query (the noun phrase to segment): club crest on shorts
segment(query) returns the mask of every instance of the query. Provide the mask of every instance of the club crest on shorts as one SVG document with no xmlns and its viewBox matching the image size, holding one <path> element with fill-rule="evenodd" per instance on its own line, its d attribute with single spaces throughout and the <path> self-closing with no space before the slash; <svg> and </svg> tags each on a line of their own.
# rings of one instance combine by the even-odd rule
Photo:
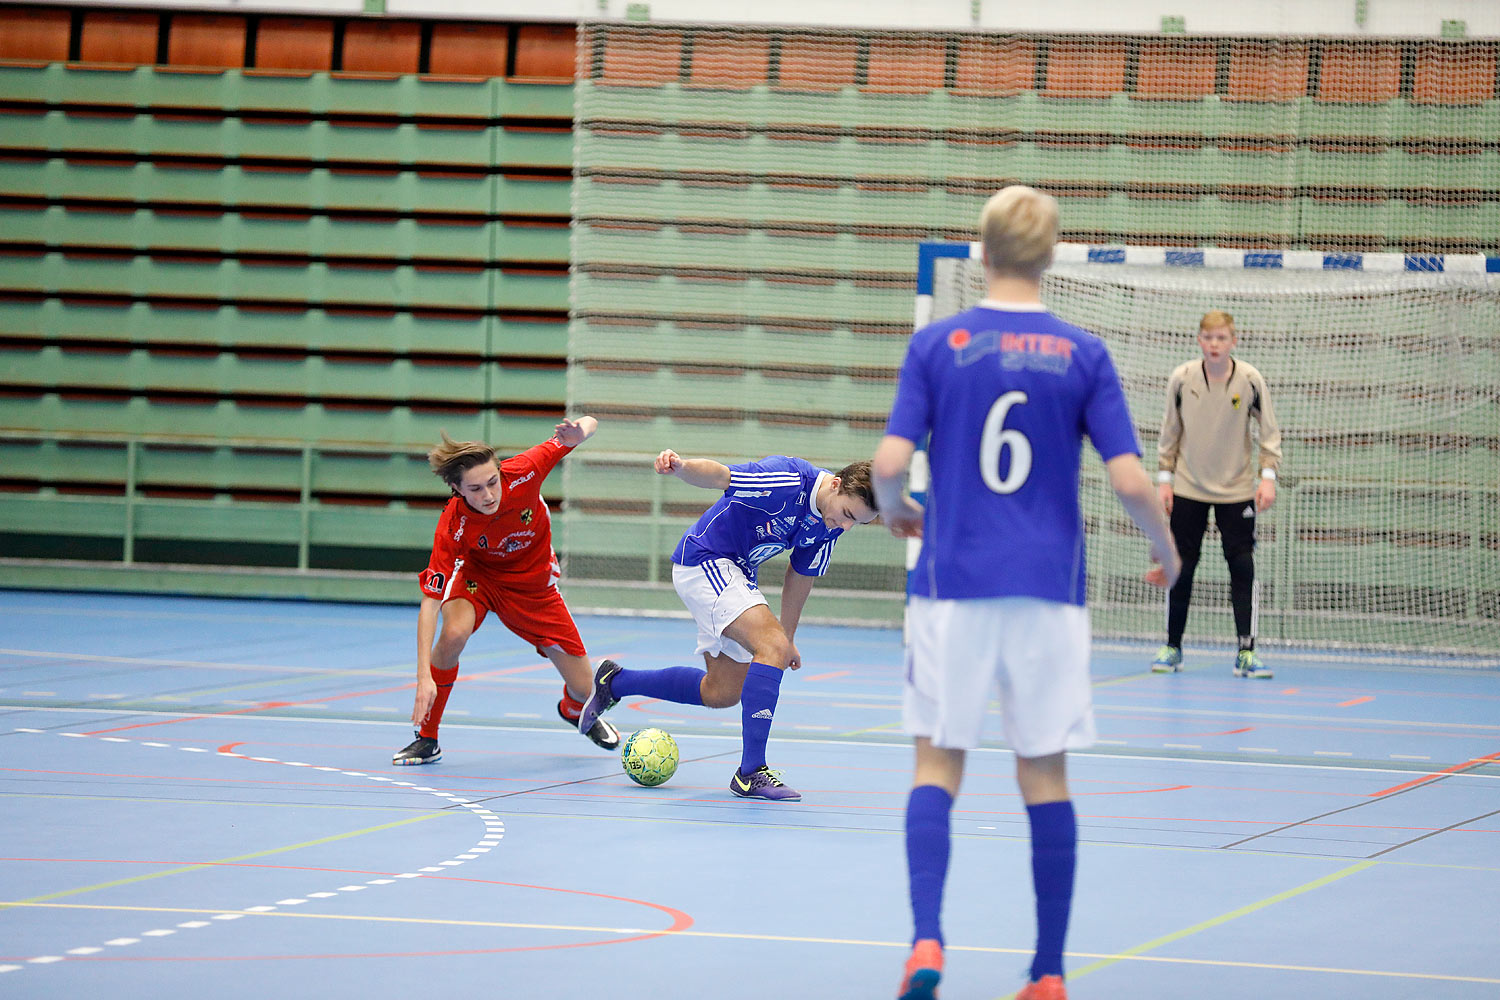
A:
<svg viewBox="0 0 1500 1000">
<path fill-rule="evenodd" d="M 476 594 L 479 588 L 476 581 L 471 580 L 466 582 L 466 589 L 469 594 Z"/>
</svg>

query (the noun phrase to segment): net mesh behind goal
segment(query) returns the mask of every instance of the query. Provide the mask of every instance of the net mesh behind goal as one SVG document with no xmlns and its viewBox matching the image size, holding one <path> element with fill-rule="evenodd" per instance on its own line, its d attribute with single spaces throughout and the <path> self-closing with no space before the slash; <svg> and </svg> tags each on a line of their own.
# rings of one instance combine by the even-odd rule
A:
<svg viewBox="0 0 1500 1000">
<path fill-rule="evenodd" d="M 1000 186 L 1025 182 L 1059 198 L 1064 239 L 1077 243 L 1433 253 L 1500 253 L 1500 171 L 1496 171 L 1497 42 L 1375 39 L 1218 38 L 745 26 L 592 20 L 578 29 L 568 409 L 600 417 L 601 433 L 565 463 L 557 548 L 566 558 L 564 585 L 576 607 L 678 609 L 667 558 L 677 537 L 713 497 L 649 471 L 659 448 L 735 462 L 774 453 L 798 454 L 831 469 L 872 453 L 881 435 L 911 324 L 916 244 L 973 238 L 981 205 Z M 839 542 L 829 576 L 815 588 L 805 617 L 901 620 L 902 547 L 878 529 L 855 529 Z M 1172 330 L 1190 346 L 1194 317 L 1177 317 Z M 1194 628 L 1217 635 L 1217 624 L 1195 611 Z M 1467 559 L 1489 544 L 1471 532 Z M 1155 425 L 1157 401 L 1152 397 L 1141 423 Z M 774 588 L 779 568 L 761 574 Z"/>
<path fill-rule="evenodd" d="M 1500 375 L 1500 276 L 1484 274 L 1482 257 L 1463 261 L 1479 271 L 1405 270 L 1405 265 L 1438 266 L 1437 259 L 1306 254 L 1308 268 L 1244 266 L 1297 255 L 1219 252 L 1219 266 L 1176 266 L 1118 262 L 1168 258 L 1164 251 L 1063 247 L 1044 284 L 1044 300 L 1054 313 L 1102 336 L 1112 352 L 1135 417 L 1149 471 L 1155 472 L 1155 443 L 1164 409 L 1166 377 L 1180 363 L 1201 356 L 1194 335 L 1204 312 L 1220 308 L 1234 314 L 1239 342 L 1235 353 L 1265 374 L 1284 439 L 1277 503 L 1258 520 L 1259 631 L 1263 639 L 1492 654 L 1500 648 L 1500 423 L 1496 407 Z M 1100 634 L 1162 636 L 1165 623 L 1163 597 L 1138 579 L 1146 564 L 1146 544 L 1107 488 L 1098 461 L 1084 461 L 1091 578 L 1090 602 Z M 1226 567 L 1211 527 L 1197 573 L 1186 639 L 1228 641 L 1233 635 Z M 959 256 L 934 259 L 931 315 L 947 316 L 974 305 L 985 294 L 982 268 L 963 244 Z M 1203 254 L 1177 254 L 1174 259 L 1195 264 Z"/>
</svg>

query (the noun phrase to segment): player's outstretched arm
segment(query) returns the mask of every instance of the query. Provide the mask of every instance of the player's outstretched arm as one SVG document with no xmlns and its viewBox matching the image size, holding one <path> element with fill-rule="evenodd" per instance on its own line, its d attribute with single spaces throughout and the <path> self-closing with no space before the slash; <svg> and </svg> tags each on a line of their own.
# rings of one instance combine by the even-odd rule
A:
<svg viewBox="0 0 1500 1000">
<path fill-rule="evenodd" d="M 1181 563 L 1156 489 L 1136 454 L 1117 455 L 1106 463 L 1110 484 L 1131 518 L 1150 540 L 1150 555 L 1155 566 L 1144 576 L 1147 581 L 1159 587 L 1171 587 L 1176 581 L 1181 569 Z"/>
<path fill-rule="evenodd" d="M 576 421 L 565 417 L 555 428 L 554 439 L 564 447 L 576 447 L 591 438 L 598 428 L 598 420 L 585 414 Z"/>
<path fill-rule="evenodd" d="M 692 486 L 723 491 L 729 487 L 731 475 L 729 467 L 712 459 L 684 459 L 671 449 L 664 449 L 656 458 L 654 466 L 658 474 L 673 475 Z"/>
</svg>

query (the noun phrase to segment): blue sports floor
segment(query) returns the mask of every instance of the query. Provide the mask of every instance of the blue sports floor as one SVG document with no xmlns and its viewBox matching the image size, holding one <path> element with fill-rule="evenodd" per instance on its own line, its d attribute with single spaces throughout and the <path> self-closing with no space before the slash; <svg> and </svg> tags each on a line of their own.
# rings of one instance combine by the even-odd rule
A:
<svg viewBox="0 0 1500 1000">
<path fill-rule="evenodd" d="M 623 731 L 656 724 L 676 734 L 684 760 L 674 780 L 654 790 L 632 785 L 617 762 L 555 719 L 561 680 L 532 651 L 491 622 L 471 643 L 442 729 L 443 762 L 424 768 L 392 768 L 389 755 L 410 740 L 415 608 L 0 592 L 0 998 L 181 998 L 348 997 L 893 998 L 910 935 L 902 829 L 911 751 L 899 732 L 900 644 L 896 632 L 805 627 L 797 638 L 806 666 L 784 684 L 770 758 L 805 798 L 797 805 L 739 801 L 726 790 L 738 753 L 738 713 L 626 701 L 610 714 Z M 1101 647 L 1094 662 L 1101 745 L 1070 760 L 1082 840 L 1068 963 L 1072 998 L 1496 998 L 1500 988 L 1500 672 L 1331 662 L 1306 651 L 1264 650 L 1274 681 L 1235 680 L 1227 652 L 1194 653 L 1182 675 L 1150 675 L 1147 648 Z M 1029 847 L 1010 754 L 997 738 L 974 755 L 958 809 L 944 925 L 949 945 L 942 1000 L 1000 1000 L 1017 990 L 1033 944 Z M 694 662 L 689 622 L 583 617 L 590 653 L 644 666 Z"/>
</svg>

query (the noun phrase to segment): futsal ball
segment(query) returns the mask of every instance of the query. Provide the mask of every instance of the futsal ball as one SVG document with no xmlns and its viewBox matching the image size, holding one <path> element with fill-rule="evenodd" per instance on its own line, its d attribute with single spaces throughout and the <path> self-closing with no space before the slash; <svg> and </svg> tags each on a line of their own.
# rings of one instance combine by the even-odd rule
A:
<svg viewBox="0 0 1500 1000">
<path fill-rule="evenodd" d="M 672 777 L 678 766 L 679 752 L 676 742 L 670 734 L 658 728 L 645 728 L 634 733 L 622 744 L 622 764 L 627 775 L 638 784 L 645 786 L 654 786 L 662 784 Z"/>
</svg>

